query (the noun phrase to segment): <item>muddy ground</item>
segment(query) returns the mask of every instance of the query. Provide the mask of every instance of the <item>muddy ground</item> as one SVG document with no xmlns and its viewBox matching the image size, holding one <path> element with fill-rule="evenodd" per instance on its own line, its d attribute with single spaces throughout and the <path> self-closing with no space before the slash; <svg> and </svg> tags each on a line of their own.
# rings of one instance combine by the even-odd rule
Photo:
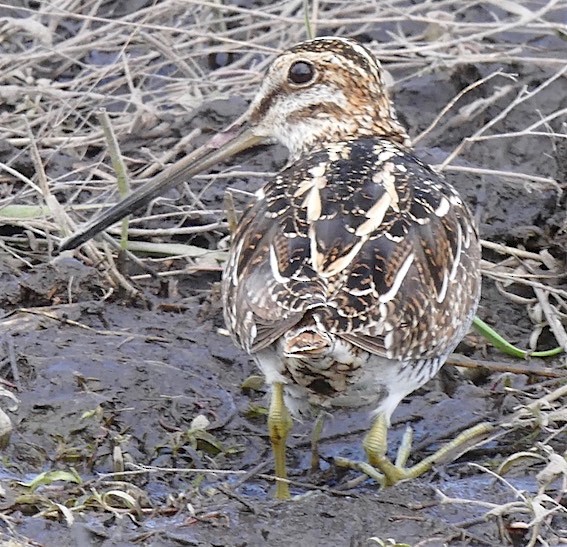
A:
<svg viewBox="0 0 567 547">
<path fill-rule="evenodd" d="M 266 389 L 249 378 L 256 373 L 253 363 L 223 334 L 218 288 L 220 265 L 174 276 L 171 281 L 134 280 L 141 295 L 133 298 L 116 289 L 111 294 L 103 276 L 104 266 L 89 264 L 84 255 L 53 257 L 40 242 L 27 264 L 12 253 L 9 242 L 3 245 L 0 267 L 4 316 L 0 324 L 4 357 L 0 374 L 19 401 L 15 409 L 4 399 L 15 430 L 3 452 L 0 469 L 1 545 L 89 546 L 166 545 L 232 546 L 375 545 L 390 538 L 411 545 L 527 545 L 533 531 L 533 503 L 541 484 L 535 476 L 546 466 L 545 454 L 567 450 L 564 423 L 546 422 L 517 429 L 415 480 L 382 491 L 370 480 L 356 483 L 357 473 L 340 471 L 332 463 L 334 455 L 364 459 L 361 442 L 369 421 L 365 415 L 338 413 L 326 422 L 321 445 L 321 472 L 310 474 L 310 423 L 294 424 L 288 459 L 295 498 L 289 502 L 273 502 L 272 461 L 265 425 Z M 538 253 L 546 248 L 563 267 L 565 263 L 565 199 L 561 192 L 567 184 L 565 139 L 534 137 L 495 140 L 466 149 L 454 164 L 535 174 L 558 182 L 554 185 L 479 173 L 446 172 L 477 215 L 483 239 Z M 565 378 L 484 371 L 471 377 L 448 365 L 444 375 L 406 399 L 395 412 L 389 441 L 393 455 L 407 423 L 415 430 L 413 458 L 418 461 L 460 430 L 482 421 L 503 422 L 518 408 L 565 384 Z M 498 76 L 464 97 L 460 107 L 493 96 L 502 85 L 512 85 L 510 93 L 494 101 L 466 122 L 450 116 L 418 143 L 417 155 L 437 165 L 463 140 L 503 111 L 522 86 L 534 89 L 557 71 L 557 66 L 517 62 L 439 67 L 405 80 L 406 72 L 393 70 L 395 99 L 402 121 L 418 136 L 459 91 L 498 68 L 515 73 L 513 80 Z M 516 345 L 526 347 L 535 326 L 525 303 L 534 299 L 530 287 L 508 287 L 518 298 L 512 300 L 487 276 L 478 315 Z M 564 74 L 528 101 L 519 104 L 497 127 L 500 132 L 518 131 L 546 114 L 567 108 L 567 81 Z M 183 119 L 169 119 L 172 138 L 196 126 L 211 132 L 229 124 L 247 103 L 235 97 L 209 102 Z M 214 219 L 223 221 L 222 204 L 226 181 L 191 180 L 191 188 Z M 284 164 L 286 151 L 276 147 L 245 155 L 239 163 L 243 171 L 275 171 Z M 457 351 L 479 361 L 517 364 L 471 333 Z M 567 544 L 567 516 L 559 510 L 543 521 L 538 536 L 551 544 Z M 221 229 L 211 235 L 187 236 L 176 240 L 216 250 L 228 233 Z M 532 450 L 538 459 L 523 460 L 500 479 L 493 474 L 509 455 Z M 567 41 L 547 36 L 533 48 L 567 58 Z M 565 371 L 565 358 L 531 359 L 526 365 L 560 374 Z M 229 186 L 253 191 L 263 182 L 260 176 L 231 178 Z M 33 164 L 6 145 L 2 162 L 19 158 L 19 169 L 33 175 Z M 567 501 L 559 479 L 544 490 L 560 506 Z M 25 234 L 21 223 L 2 222 L 3 237 Z M 125 155 L 140 146 L 140 139 L 126 136 L 120 140 Z M 557 344 L 546 326 L 537 347 L 546 349 Z M 548 123 L 549 131 L 565 131 L 565 114 Z M 487 248 L 484 257 L 492 263 L 503 258 Z M 155 266 L 163 271 L 180 266 L 175 260 Z M 57 470 L 65 474 L 47 476 L 37 485 L 38 475 Z M 566 289 L 565 277 L 558 277 L 553 286 Z M 140 274 L 138 267 L 130 265 L 130 274 Z M 172 190 L 179 202 L 189 199 Z"/>
</svg>

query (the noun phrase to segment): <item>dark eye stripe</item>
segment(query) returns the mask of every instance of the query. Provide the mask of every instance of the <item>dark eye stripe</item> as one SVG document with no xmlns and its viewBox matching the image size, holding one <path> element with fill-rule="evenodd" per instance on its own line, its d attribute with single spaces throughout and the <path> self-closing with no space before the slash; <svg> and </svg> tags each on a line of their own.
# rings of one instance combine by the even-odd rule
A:
<svg viewBox="0 0 567 547">
<path fill-rule="evenodd" d="M 254 111 L 254 119 L 250 121 L 255 122 L 263 118 L 274 102 L 281 93 L 281 89 L 276 89 L 264 97 Z"/>
<path fill-rule="evenodd" d="M 288 74 L 288 82 L 296 86 L 300 86 L 310 82 L 315 76 L 315 67 L 306 61 L 297 61 L 291 65 Z M 254 120 L 258 120 L 262 118 L 271 107 L 274 102 L 282 93 L 282 91 L 279 87 L 269 92 L 261 101 L 254 111 Z M 297 72 L 302 74 L 305 77 L 296 79 L 303 81 L 295 81 L 291 79 L 291 75 L 293 67 L 295 67 Z M 306 73 L 303 67 L 298 67 L 296 66 L 301 64 L 311 68 L 311 77 L 307 80 Z"/>
</svg>

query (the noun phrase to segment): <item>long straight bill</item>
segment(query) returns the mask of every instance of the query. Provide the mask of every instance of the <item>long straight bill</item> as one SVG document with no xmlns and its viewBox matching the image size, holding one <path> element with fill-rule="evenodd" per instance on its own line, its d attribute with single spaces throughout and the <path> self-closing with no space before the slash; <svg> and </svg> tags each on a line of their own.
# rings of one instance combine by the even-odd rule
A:
<svg viewBox="0 0 567 547">
<path fill-rule="evenodd" d="M 86 242 L 97 234 L 148 203 L 174 186 L 210 168 L 242 151 L 265 142 L 265 138 L 254 135 L 250 129 L 246 129 L 237 136 L 223 144 L 217 149 L 203 152 L 199 150 L 172 166 L 164 172 L 152 178 L 138 190 L 132 193 L 105 212 L 87 224 L 76 233 L 62 242 L 60 246 L 60 251 L 73 249 Z"/>
</svg>

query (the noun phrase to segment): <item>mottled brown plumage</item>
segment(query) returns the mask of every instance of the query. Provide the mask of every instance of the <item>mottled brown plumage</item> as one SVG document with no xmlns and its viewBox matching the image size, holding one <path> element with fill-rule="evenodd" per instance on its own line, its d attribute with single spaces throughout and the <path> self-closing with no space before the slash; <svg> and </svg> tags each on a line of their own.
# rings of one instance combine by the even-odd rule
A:
<svg viewBox="0 0 567 547">
<path fill-rule="evenodd" d="M 429 468 L 431 461 L 407 470 L 393 465 L 385 458 L 386 432 L 391 414 L 402 399 L 434 376 L 469 328 L 478 303 L 480 291 L 480 246 L 472 217 L 453 186 L 412 154 L 409 137 L 399 122 L 387 94 L 380 65 L 366 49 L 351 40 L 324 38 L 302 43 L 283 53 L 273 62 L 247 114 L 255 135 L 285 144 L 290 152 L 289 166 L 256 193 L 256 200 L 245 212 L 235 233 L 223 281 L 225 320 L 235 342 L 252 355 L 274 389 L 269 424 L 279 479 L 285 478 L 285 441 L 290 425 L 285 406 L 299 414 L 314 404 L 328 409 L 344 406 L 368 407 L 377 418 L 364 443 L 370 462 L 385 474 L 384 484 L 417 475 Z M 289 497 L 288 485 L 278 484 L 278 497 Z"/>
<path fill-rule="evenodd" d="M 284 382 L 288 405 L 295 410 L 304 410 L 306 401 L 329 407 L 336 405 L 371 406 L 375 412 L 384 414 L 387 420 L 401 399 L 433 376 L 470 326 L 479 297 L 479 244 L 471 215 L 455 190 L 444 179 L 410 153 L 408 136 L 398 122 L 386 92 L 380 67 L 371 54 L 355 42 L 339 39 L 319 39 L 293 47 L 275 60 L 248 112 L 257 133 L 269 131 L 290 148 L 291 164 L 258 192 L 256 201 L 245 212 L 234 236 L 223 284 L 226 323 L 234 340 L 255 357 L 270 382 Z M 288 80 L 289 67 L 304 60 L 314 64 L 316 75 L 311 83 L 296 86 Z"/>
</svg>

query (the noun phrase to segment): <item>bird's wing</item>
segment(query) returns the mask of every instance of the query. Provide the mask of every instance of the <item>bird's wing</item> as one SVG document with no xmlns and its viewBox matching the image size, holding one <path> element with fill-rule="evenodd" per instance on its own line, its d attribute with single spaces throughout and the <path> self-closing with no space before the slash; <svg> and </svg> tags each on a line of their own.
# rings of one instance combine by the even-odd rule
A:
<svg viewBox="0 0 567 547">
<path fill-rule="evenodd" d="M 427 354 L 430 333 L 437 332 L 440 346 L 451 344 L 470 309 L 455 296 L 459 290 L 469 291 L 472 301 L 478 294 L 478 276 L 466 276 L 467 268 L 478 267 L 478 241 L 469 212 L 453 188 L 434 172 L 409 153 L 382 141 L 367 139 L 338 145 L 318 152 L 282 172 L 258 194 L 258 200 L 246 212 L 236 233 L 224 282 L 225 312 L 233 333 L 242 346 L 252 352 L 267 346 L 308 314 L 316 315 L 327 330 L 372 353 L 400 359 Z M 432 352 L 438 354 L 444 347 L 435 347 Z"/>
<path fill-rule="evenodd" d="M 290 328 L 301 320 L 308 308 L 324 304 L 324 292 L 320 286 L 317 291 L 318 279 L 309 264 L 309 242 L 305 234 L 301 235 L 300 223 L 288 198 L 284 196 L 276 197 L 280 190 L 272 189 L 273 184 L 268 184 L 265 189 L 269 192 L 263 194 L 245 212 L 234 234 L 230 255 L 223 276 L 223 293 L 225 320 L 232 335 L 241 346 L 251 353 L 255 352 L 270 345 Z"/>
</svg>

